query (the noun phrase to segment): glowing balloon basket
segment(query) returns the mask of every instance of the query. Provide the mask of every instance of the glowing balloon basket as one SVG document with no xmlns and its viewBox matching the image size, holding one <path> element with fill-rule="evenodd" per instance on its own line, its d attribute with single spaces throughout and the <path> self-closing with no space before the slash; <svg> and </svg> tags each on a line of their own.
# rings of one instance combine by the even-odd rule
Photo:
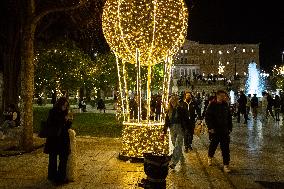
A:
<svg viewBox="0 0 284 189">
<path fill-rule="evenodd" d="M 169 150 L 168 137 L 162 140 L 161 135 L 163 131 L 165 120 L 165 111 L 167 108 L 171 75 L 172 57 L 177 52 L 184 42 L 187 29 L 187 21 L 188 13 L 183 0 L 107 0 L 104 8 L 102 21 L 104 35 L 110 47 L 116 55 L 117 66 L 119 82 L 119 88 L 120 114 L 123 119 L 122 146 L 121 157 L 132 158 L 142 158 L 144 153 L 153 153 L 159 155 L 167 155 Z M 151 93 L 154 88 L 151 84 L 153 79 L 153 67 L 157 64 L 163 64 L 163 72 L 164 76 L 163 83 L 161 87 L 161 110 L 159 116 L 153 118 L 151 111 Z M 131 99 L 129 92 L 130 88 L 134 93 L 134 99 Z"/>
</svg>

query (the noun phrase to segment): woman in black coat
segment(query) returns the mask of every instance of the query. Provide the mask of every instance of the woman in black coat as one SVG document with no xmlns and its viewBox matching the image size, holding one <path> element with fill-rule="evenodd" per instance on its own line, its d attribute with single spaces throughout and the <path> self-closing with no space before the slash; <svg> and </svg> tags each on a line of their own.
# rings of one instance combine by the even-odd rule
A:
<svg viewBox="0 0 284 189">
<path fill-rule="evenodd" d="M 66 169 L 68 157 L 70 153 L 70 142 L 68 130 L 71 126 L 72 122 L 68 118 L 68 109 L 69 105 L 68 100 L 64 97 L 60 97 L 53 108 L 49 112 L 47 123 L 47 137 L 45 146 L 44 153 L 49 154 L 48 177 L 49 180 L 58 183 L 64 183 L 68 182 L 66 179 Z M 57 168 L 57 158 L 59 155 L 59 164 Z"/>
</svg>

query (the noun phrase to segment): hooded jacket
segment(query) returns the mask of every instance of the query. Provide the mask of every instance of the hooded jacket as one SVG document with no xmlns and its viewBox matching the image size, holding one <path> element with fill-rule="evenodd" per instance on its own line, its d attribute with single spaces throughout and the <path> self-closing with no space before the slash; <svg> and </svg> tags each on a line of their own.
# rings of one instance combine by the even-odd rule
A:
<svg viewBox="0 0 284 189">
<path fill-rule="evenodd" d="M 230 109 L 227 103 L 219 103 L 216 101 L 214 101 L 210 103 L 208 107 L 205 115 L 205 119 L 208 129 L 209 130 L 214 129 L 214 132 L 218 134 L 229 134 L 232 130 L 232 117 L 230 111 Z"/>
</svg>

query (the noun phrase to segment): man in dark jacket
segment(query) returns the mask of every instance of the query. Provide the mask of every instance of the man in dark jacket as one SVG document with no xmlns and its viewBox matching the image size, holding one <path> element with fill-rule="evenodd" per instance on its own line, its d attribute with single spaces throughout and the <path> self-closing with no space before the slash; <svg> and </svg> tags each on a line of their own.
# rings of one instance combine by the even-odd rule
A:
<svg viewBox="0 0 284 189">
<path fill-rule="evenodd" d="M 240 96 L 238 100 L 237 99 L 238 105 L 237 120 L 238 123 L 240 123 L 240 114 L 243 114 L 244 116 L 245 121 L 244 124 L 247 124 L 248 117 L 246 108 L 247 100 L 246 95 L 242 92 L 244 91 L 240 91 Z"/>
<path fill-rule="evenodd" d="M 255 119 L 257 118 L 257 113 L 258 103 L 258 99 L 256 95 L 258 94 L 253 94 L 253 97 L 251 99 L 251 106 L 254 120 Z"/>
<path fill-rule="evenodd" d="M 229 106 L 228 103 L 228 96 L 226 92 L 222 90 L 218 90 L 216 96 L 216 100 L 210 103 L 206 112 L 205 120 L 208 128 L 210 142 L 208 154 L 208 164 L 212 166 L 212 158 L 213 158 L 218 145 L 220 142 L 220 147 L 222 152 L 224 168 L 224 172 L 230 172 L 229 166 L 230 156 L 229 144 L 230 140 L 230 135 L 229 135 L 232 130 L 232 119 Z"/>
<path fill-rule="evenodd" d="M 196 113 L 196 109 L 194 101 L 193 101 L 191 93 L 188 91 L 187 90 L 184 94 L 184 102 L 183 100 L 180 104 L 181 110 L 181 125 L 184 131 L 184 139 L 185 151 L 187 154 L 188 150 L 192 150 L 192 143 L 194 130 L 195 124 Z"/>
</svg>

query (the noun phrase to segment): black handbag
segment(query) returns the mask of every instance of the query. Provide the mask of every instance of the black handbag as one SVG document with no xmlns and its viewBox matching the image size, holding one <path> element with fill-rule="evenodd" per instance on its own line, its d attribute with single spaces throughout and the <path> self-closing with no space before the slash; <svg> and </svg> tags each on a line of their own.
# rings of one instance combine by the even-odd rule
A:
<svg viewBox="0 0 284 189">
<path fill-rule="evenodd" d="M 40 138 L 47 138 L 48 134 L 48 132 L 47 121 L 41 121 L 40 125 L 40 129 L 38 135 Z"/>
</svg>

